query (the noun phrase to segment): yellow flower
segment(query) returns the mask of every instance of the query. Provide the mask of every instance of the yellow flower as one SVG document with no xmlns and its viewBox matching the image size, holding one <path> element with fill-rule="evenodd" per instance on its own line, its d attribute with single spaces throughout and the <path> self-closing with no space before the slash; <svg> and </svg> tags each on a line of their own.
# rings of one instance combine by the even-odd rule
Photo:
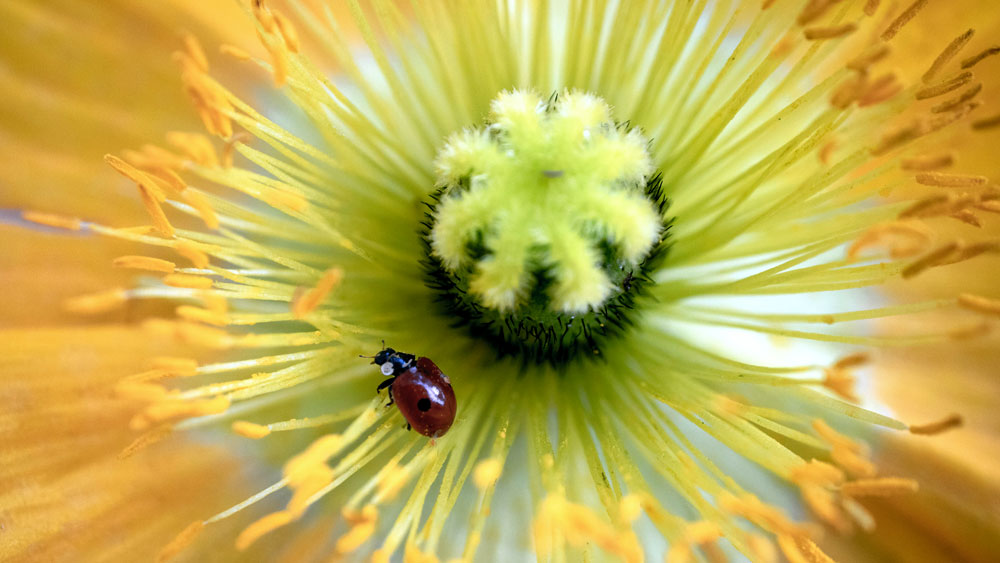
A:
<svg viewBox="0 0 1000 563">
<path fill-rule="evenodd" d="M 939 438 L 897 434 L 938 434 L 971 420 L 981 428 L 996 417 L 982 406 L 997 355 L 988 324 L 1000 311 L 994 279 L 999 192 L 991 182 L 997 165 L 980 157 L 1000 126 L 990 102 L 998 52 L 966 26 L 1000 24 L 995 8 L 939 14 L 923 0 L 901 6 L 820 0 L 704 2 L 248 3 L 206 10 L 195 4 L 5 5 L 2 146 L 4 272 L 2 393 L 0 495 L 0 556 L 17 560 L 119 560 L 223 557 L 253 560 L 688 560 L 828 561 L 824 549 L 847 560 L 926 557 L 986 559 L 995 548 L 996 454 L 994 439 L 966 430 Z M 432 370 L 428 357 L 450 378 L 459 407 L 455 416 L 400 382 Z M 860 529 L 869 541 L 836 540 Z M 954 474 L 973 486 L 946 486 Z"/>
</svg>

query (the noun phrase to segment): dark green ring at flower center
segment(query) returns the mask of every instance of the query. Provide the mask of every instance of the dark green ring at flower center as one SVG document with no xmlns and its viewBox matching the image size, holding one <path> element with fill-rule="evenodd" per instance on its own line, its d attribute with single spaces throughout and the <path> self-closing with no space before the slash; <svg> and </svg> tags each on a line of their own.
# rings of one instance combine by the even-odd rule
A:
<svg viewBox="0 0 1000 563">
<path fill-rule="evenodd" d="M 435 211 L 441 196 L 452 187 L 447 186 L 436 191 L 425 204 L 428 208 L 421 233 L 424 255 L 423 264 L 426 284 L 433 292 L 441 313 L 457 328 L 464 327 L 473 337 L 489 344 L 500 358 L 510 357 L 518 359 L 524 364 L 548 364 L 559 368 L 581 359 L 600 360 L 604 344 L 624 335 L 633 323 L 637 308 L 652 282 L 651 274 L 662 264 L 669 250 L 669 231 L 672 219 L 664 219 L 659 239 L 641 263 L 632 267 L 616 257 L 615 249 L 609 244 L 602 245 L 602 267 L 615 287 L 611 295 L 598 309 L 576 314 L 560 313 L 551 309 L 547 290 L 553 279 L 541 268 L 532 272 L 531 293 L 522 305 L 513 311 L 506 312 L 482 306 L 469 291 L 469 281 L 473 275 L 472 265 L 456 272 L 449 272 L 431 250 L 430 234 L 433 228 Z M 665 217 L 669 202 L 663 197 L 661 179 L 659 173 L 646 182 L 645 195 L 659 207 L 660 217 Z M 469 256 L 479 259 L 485 252 L 479 236 L 469 243 Z"/>
</svg>

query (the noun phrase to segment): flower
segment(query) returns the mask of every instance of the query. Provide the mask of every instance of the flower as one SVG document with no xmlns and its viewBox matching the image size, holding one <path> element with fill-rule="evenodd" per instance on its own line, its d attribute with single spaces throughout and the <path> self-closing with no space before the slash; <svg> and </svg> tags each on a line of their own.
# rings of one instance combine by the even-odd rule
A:
<svg viewBox="0 0 1000 563">
<path fill-rule="evenodd" d="M 257 55 L 228 43 L 210 57 L 192 33 L 173 58 L 205 133 L 169 131 L 166 145 L 141 141 L 104 158 L 148 216 L 139 224 L 83 201 L 18 202 L 22 224 L 63 230 L 79 241 L 109 236 L 113 267 L 139 274 L 63 302 L 69 312 L 99 316 L 125 310 L 133 323 L 85 335 L 101 353 L 37 359 L 85 338 L 80 330 L 12 335 L 9 351 L 75 371 L 4 388 L 21 432 L 8 454 L 14 477 L 73 498 L 67 511 L 32 521 L 29 485 L 16 491 L 14 556 L 107 556 L 114 524 L 160 509 L 149 545 L 134 527 L 124 552 L 165 559 L 209 549 L 256 558 L 329 556 L 418 560 L 611 557 L 627 560 L 737 557 L 824 561 L 820 534 L 873 528 L 867 500 L 917 489 L 905 463 L 880 472 L 863 440 L 877 427 L 932 435 L 961 423 L 945 410 L 930 424 L 906 424 L 873 409 L 872 394 L 856 385 L 875 347 L 949 342 L 981 335 L 1000 303 L 983 294 L 944 286 L 937 296 L 884 305 L 860 289 L 926 276 L 997 252 L 997 242 L 947 231 L 945 219 L 979 225 L 999 200 L 987 176 L 955 164 L 952 135 L 989 135 L 999 121 L 981 109 L 979 75 L 996 49 L 972 50 L 973 33 L 960 34 L 925 60 L 915 79 L 884 64 L 921 15 L 925 0 L 902 7 L 780 0 L 757 3 L 514 4 L 349 4 L 347 13 L 292 2 L 288 9 L 259 1 L 243 7 L 264 48 Z M 386 346 L 432 359 L 451 379 L 459 411 L 447 434 L 431 439 L 404 429 L 408 420 L 373 389 L 378 375 L 365 359 Z M 264 70 L 282 95 L 235 94 L 215 72 L 244 65 Z M 136 434 L 116 467 L 102 460 L 129 429 Z M 905 319 L 896 330 L 871 335 L 864 320 Z M 51 531 L 100 521 L 72 544 Z M 923 326 L 914 320 L 938 312 L 961 312 L 960 319 Z M 62 270 L 92 272 L 92 255 L 61 262 Z M 25 19 L 48 13 L 26 8 L 16 14 Z M 782 348 L 785 339 L 821 344 Z"/>
</svg>

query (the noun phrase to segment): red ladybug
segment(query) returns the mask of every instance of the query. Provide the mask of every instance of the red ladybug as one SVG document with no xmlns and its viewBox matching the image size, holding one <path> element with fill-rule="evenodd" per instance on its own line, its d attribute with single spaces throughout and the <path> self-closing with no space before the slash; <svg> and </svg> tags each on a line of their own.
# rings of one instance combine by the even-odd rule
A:
<svg viewBox="0 0 1000 563">
<path fill-rule="evenodd" d="M 428 358 L 395 351 L 391 348 L 385 348 L 373 357 L 373 364 L 379 364 L 382 374 L 389 377 L 377 387 L 377 392 L 387 387 L 390 400 L 389 405 L 395 404 L 408 423 L 408 427 L 423 435 L 434 438 L 444 435 L 454 422 L 457 406 L 456 398 L 448 377 Z"/>
</svg>

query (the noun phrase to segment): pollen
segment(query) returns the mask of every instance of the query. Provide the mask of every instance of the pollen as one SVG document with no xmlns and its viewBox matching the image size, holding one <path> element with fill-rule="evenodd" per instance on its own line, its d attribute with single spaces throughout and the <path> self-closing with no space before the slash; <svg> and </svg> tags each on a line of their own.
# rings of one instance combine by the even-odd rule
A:
<svg viewBox="0 0 1000 563">
<path fill-rule="evenodd" d="M 344 516 L 352 526 L 347 533 L 340 537 L 335 544 L 336 551 L 340 554 L 347 554 L 355 551 L 370 539 L 374 532 L 378 517 L 378 511 L 374 505 L 366 505 L 360 512 L 356 511 L 345 511 Z"/>
<path fill-rule="evenodd" d="M 503 468 L 503 461 L 495 458 L 490 458 L 477 463 L 473 471 L 473 480 L 476 486 L 481 490 L 493 486 L 500 476 Z"/>
<path fill-rule="evenodd" d="M 234 421 L 231 426 L 234 433 L 252 439 L 259 439 L 267 436 L 271 433 L 271 429 L 267 426 L 262 425 L 245 421 Z"/>
<path fill-rule="evenodd" d="M 843 484 L 841 487 L 841 491 L 844 495 L 852 497 L 865 497 L 870 496 L 883 497 L 915 492 L 919 489 L 918 483 L 914 480 L 910 479 L 891 477 L 883 478 L 861 479 Z"/>
<path fill-rule="evenodd" d="M 174 263 L 166 260 L 145 256 L 121 256 L 113 260 L 112 265 L 119 268 L 138 269 L 166 273 L 170 273 L 174 271 L 176 267 Z"/>
<path fill-rule="evenodd" d="M 277 529 L 290 523 L 293 519 L 292 514 L 286 511 L 280 511 L 265 515 L 242 530 L 235 540 L 235 546 L 237 550 L 244 551 L 260 538 L 269 533 Z"/>
<path fill-rule="evenodd" d="M 208 289 L 213 286 L 213 282 L 211 278 L 187 274 L 169 274 L 163 278 L 163 283 L 169 286 L 182 288 L 201 289 Z"/>
<path fill-rule="evenodd" d="M 66 300 L 63 304 L 63 308 L 68 312 L 78 314 L 95 314 L 104 313 L 118 308 L 127 301 L 127 296 L 126 290 L 119 288 L 115 288 L 96 293 L 74 297 Z"/>
<path fill-rule="evenodd" d="M 173 540 L 161 549 L 156 558 L 156 563 L 164 563 L 172 559 L 194 542 L 204 529 L 204 523 L 201 521 L 195 521 L 178 534 Z"/>
<path fill-rule="evenodd" d="M 294 299 L 291 305 L 293 314 L 296 318 L 300 319 L 312 312 L 325 300 L 330 293 L 340 282 L 343 278 L 344 273 L 342 269 L 337 268 L 333 268 L 326 271 L 317 283 L 315 287 L 304 292 L 298 299 Z"/>
<path fill-rule="evenodd" d="M 82 219 L 55 214 L 32 211 L 23 211 L 20 216 L 25 220 L 34 223 L 51 227 L 75 231 L 81 230 L 82 226 Z"/>
</svg>

